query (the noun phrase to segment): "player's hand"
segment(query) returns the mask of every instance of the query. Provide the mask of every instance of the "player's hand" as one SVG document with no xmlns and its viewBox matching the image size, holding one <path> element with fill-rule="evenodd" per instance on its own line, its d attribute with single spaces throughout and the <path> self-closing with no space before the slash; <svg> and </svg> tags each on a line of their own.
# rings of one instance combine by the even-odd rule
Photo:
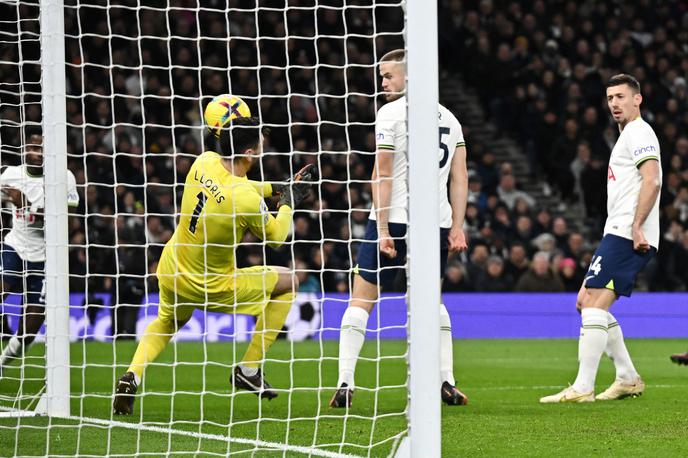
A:
<svg viewBox="0 0 688 458">
<path fill-rule="evenodd" d="M 464 232 L 461 227 L 456 226 L 452 226 L 449 233 L 448 240 L 449 244 L 448 248 L 450 253 L 454 253 L 455 252 L 459 253 L 467 250 L 467 245 Z"/>
<path fill-rule="evenodd" d="M 633 227 L 632 231 L 633 243 L 633 247 L 635 251 L 638 251 L 642 253 L 646 253 L 650 250 L 650 246 L 642 230 L 642 229 Z"/>
<path fill-rule="evenodd" d="M 25 206 L 25 200 L 22 192 L 18 189 L 11 187 L 2 187 L 2 193 L 3 199 L 11 202 L 17 207 L 21 207 Z"/>
<path fill-rule="evenodd" d="M 280 195 L 278 206 L 287 205 L 293 209 L 301 203 L 309 194 L 311 187 L 318 178 L 318 171 L 316 165 L 310 164 L 304 167 L 295 174 L 292 180 L 288 181 L 286 185 L 273 185 L 273 194 Z"/>
<path fill-rule="evenodd" d="M 380 231 L 378 235 L 379 237 L 379 247 L 381 254 L 391 259 L 395 258 L 397 256 L 397 252 L 395 248 L 395 244 L 393 239 L 388 231 Z"/>
</svg>

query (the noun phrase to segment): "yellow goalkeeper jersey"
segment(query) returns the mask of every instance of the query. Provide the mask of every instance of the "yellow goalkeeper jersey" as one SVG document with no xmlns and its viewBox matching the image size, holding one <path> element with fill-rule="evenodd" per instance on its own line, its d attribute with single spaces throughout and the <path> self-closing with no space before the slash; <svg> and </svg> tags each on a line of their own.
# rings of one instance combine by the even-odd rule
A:
<svg viewBox="0 0 688 458">
<path fill-rule="evenodd" d="M 254 182 L 246 178 L 232 175 L 223 165 L 219 154 L 208 150 L 196 159 L 187 176 L 182 199 L 179 223 L 173 235 L 164 248 L 157 271 L 160 287 L 174 292 L 185 299 L 201 302 L 234 289 L 235 283 L 235 251 L 247 230 L 272 246 L 285 241 L 288 235 L 291 223 L 292 211 L 287 205 L 282 205 L 276 218 L 269 213 L 264 197 L 272 195 L 272 186 L 268 183 Z"/>
</svg>

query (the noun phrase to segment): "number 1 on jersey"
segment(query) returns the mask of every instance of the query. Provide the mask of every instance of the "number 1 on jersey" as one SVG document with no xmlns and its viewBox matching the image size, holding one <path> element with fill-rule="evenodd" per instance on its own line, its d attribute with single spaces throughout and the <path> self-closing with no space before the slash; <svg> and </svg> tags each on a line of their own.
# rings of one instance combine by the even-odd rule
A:
<svg viewBox="0 0 688 458">
<path fill-rule="evenodd" d="M 449 149 L 447 144 L 443 142 L 442 137 L 444 135 L 448 135 L 450 132 L 450 128 L 446 127 L 439 127 L 439 145 L 442 150 L 442 157 L 439 164 L 439 168 L 442 169 L 446 165 L 449 155 Z"/>
<path fill-rule="evenodd" d="M 195 234 L 198 220 L 199 216 L 203 209 L 207 199 L 207 197 L 202 191 L 197 194 L 198 201 L 190 219 L 189 230 L 192 234 Z"/>
</svg>

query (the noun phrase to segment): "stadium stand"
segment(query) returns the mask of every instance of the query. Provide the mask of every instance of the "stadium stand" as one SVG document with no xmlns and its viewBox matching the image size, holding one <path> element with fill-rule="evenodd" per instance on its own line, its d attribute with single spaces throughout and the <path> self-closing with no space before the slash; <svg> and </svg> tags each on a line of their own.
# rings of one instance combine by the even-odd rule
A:
<svg viewBox="0 0 688 458">
<path fill-rule="evenodd" d="M 576 291 L 599 237 L 605 216 L 606 162 L 616 136 L 603 99 L 605 79 L 616 73 L 629 72 L 640 80 L 645 100 L 642 113 L 660 135 L 663 156 L 662 241 L 658 255 L 641 279 L 640 289 L 679 291 L 688 289 L 688 271 L 676 268 L 688 262 L 688 125 L 686 74 L 688 70 L 688 14 L 680 2 L 626 4 L 622 12 L 615 3 L 603 2 L 441 1 L 441 98 L 464 125 L 470 163 L 470 200 L 466 223 L 472 252 L 449 262 L 448 291 L 512 290 L 543 273 L 530 259 L 548 257 L 547 275 L 557 278 L 555 290 Z M 70 219 L 71 289 L 109 292 L 155 291 L 155 260 L 174 229 L 175 202 L 193 159 L 207 142 L 200 130 L 187 127 L 200 125 L 199 98 L 229 92 L 242 95 L 272 128 L 267 151 L 277 153 L 264 159 L 262 174 L 268 180 L 284 180 L 290 167 L 287 152 L 297 151 L 292 166 L 320 160 L 323 183 L 313 206 L 323 212 L 298 212 L 294 225 L 297 266 L 325 274 L 308 276 L 310 289 L 347 292 L 351 265 L 358 247 L 350 241 L 362 237 L 371 199 L 367 182 L 372 168 L 374 107 L 372 96 L 322 97 L 318 92 L 374 94 L 376 75 L 372 68 L 344 69 L 344 64 L 373 64 L 375 51 L 366 40 L 349 39 L 345 50 L 337 40 L 317 39 L 318 55 L 337 67 L 310 70 L 315 63 L 314 40 L 263 40 L 257 52 L 226 48 L 226 16 L 222 13 L 204 12 L 200 34 L 194 17 L 175 16 L 169 25 L 174 36 L 205 37 L 198 40 L 140 40 L 145 60 L 159 69 L 130 70 L 116 65 L 137 66 L 137 41 L 127 40 L 139 22 L 143 35 L 166 35 L 165 25 L 148 18 L 145 10 L 133 21 L 126 9 L 111 10 L 108 23 L 102 9 L 80 8 L 81 40 L 68 38 L 67 51 L 69 167 L 76 175 L 82 199 L 76 215 Z M 2 129 L 3 165 L 17 163 L 20 140 L 20 112 L 11 104 L 2 110 Z M 304 13 L 288 25 L 305 30 L 342 28 L 341 16 L 324 14 L 315 19 Z M 240 266 L 262 262 L 261 248 L 240 248 Z M 254 15 L 234 13 L 231 24 L 249 35 Z M 280 29 L 281 15 L 261 14 L 261 30 Z M 250 70 L 260 61 L 284 66 L 287 58 L 302 68 Z M 268 263 L 287 265 L 289 254 L 267 251 Z M 377 54 L 400 45 L 393 39 L 378 39 Z M 40 111 L 35 104 L 26 110 L 26 120 L 40 122 Z M 20 82 L 15 68 L 8 68 L 0 79 Z M 66 30 L 77 31 L 76 15 L 66 15 Z M 117 35 L 108 42 L 87 32 Z M 327 148 L 318 157 L 318 137 Z M 114 279 L 116 261 L 124 275 Z M 231 61 L 229 88 L 224 70 Z M 24 81 L 38 81 L 37 74 L 24 76 Z M 37 72 L 38 66 L 25 66 L 24 72 Z M 24 58 L 36 51 L 25 45 Z M 192 69 L 201 60 L 208 69 Z M 147 253 L 148 265 L 137 262 Z"/>
</svg>

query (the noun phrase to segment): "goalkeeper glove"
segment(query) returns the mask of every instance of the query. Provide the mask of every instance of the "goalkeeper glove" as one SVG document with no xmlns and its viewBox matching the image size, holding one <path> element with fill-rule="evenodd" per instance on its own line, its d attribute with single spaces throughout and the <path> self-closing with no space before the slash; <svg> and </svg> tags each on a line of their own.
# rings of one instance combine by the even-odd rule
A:
<svg viewBox="0 0 688 458">
<path fill-rule="evenodd" d="M 287 205 L 293 209 L 301 203 L 308 195 L 313 182 L 317 180 L 317 166 L 310 164 L 305 166 L 297 172 L 293 179 L 288 180 L 286 184 L 275 184 L 272 186 L 273 190 L 273 195 L 280 195 L 278 206 Z"/>
</svg>

